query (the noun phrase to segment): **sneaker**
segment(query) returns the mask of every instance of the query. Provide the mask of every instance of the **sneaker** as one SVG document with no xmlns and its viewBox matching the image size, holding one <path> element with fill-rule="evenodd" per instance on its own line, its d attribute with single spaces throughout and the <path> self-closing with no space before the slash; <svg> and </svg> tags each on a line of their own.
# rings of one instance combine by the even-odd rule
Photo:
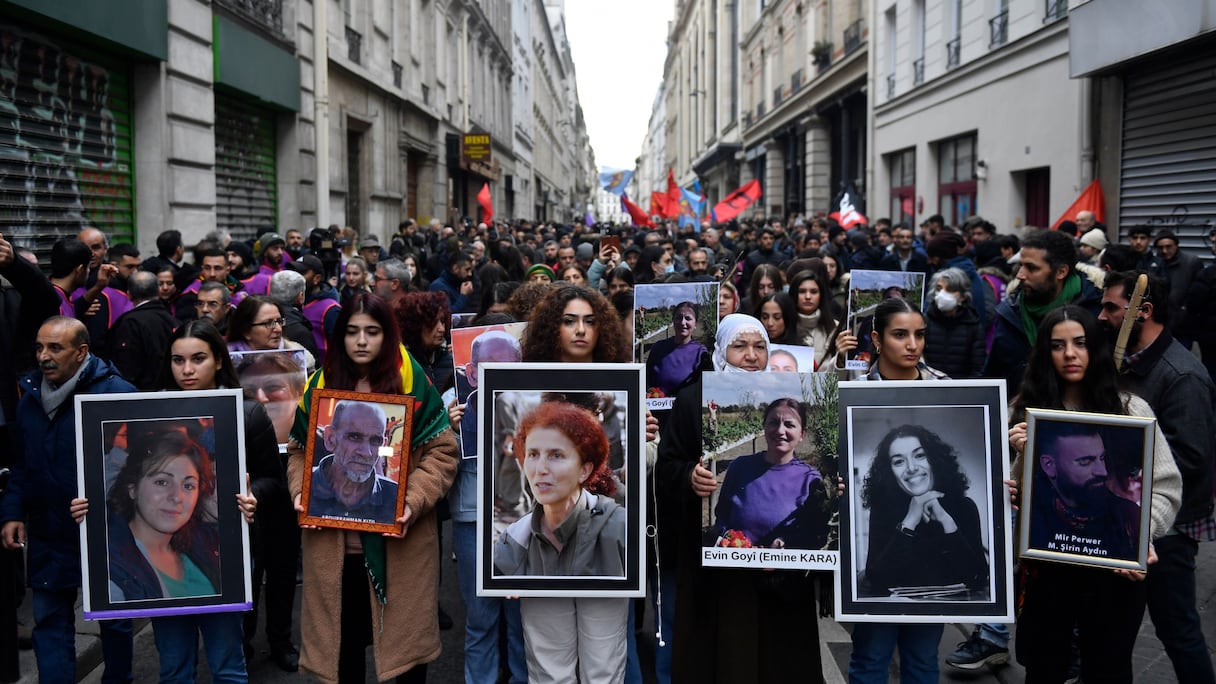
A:
<svg viewBox="0 0 1216 684">
<path fill-rule="evenodd" d="M 975 670 L 987 665 L 995 666 L 1008 664 L 1009 652 L 1007 648 L 999 647 L 980 638 L 978 630 L 975 630 L 967 641 L 960 643 L 955 651 L 946 657 L 946 664 L 957 669 L 968 670 Z"/>
</svg>

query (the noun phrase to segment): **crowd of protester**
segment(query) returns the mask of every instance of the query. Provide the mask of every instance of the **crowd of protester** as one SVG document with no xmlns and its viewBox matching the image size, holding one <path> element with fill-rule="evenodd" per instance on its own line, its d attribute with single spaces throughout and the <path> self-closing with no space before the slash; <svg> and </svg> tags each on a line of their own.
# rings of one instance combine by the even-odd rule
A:
<svg viewBox="0 0 1216 684">
<path fill-rule="evenodd" d="M 414 396 L 428 413 L 414 421 L 404 538 L 362 539 L 334 530 L 300 529 L 296 521 L 306 423 L 275 425 L 280 449 L 268 443 L 272 408 L 246 401 L 246 447 L 255 487 L 238 502 L 254 529 L 253 568 L 263 591 L 270 656 L 284 671 L 307 670 L 327 681 L 363 681 L 365 648 L 372 645 L 377 678 L 419 682 L 440 654 L 438 630 L 453 625 L 438 603 L 439 526 L 451 504 L 467 623 L 464 673 L 469 682 L 509 681 L 668 682 L 820 680 L 817 616 L 823 577 L 793 571 L 760 572 L 700 567 L 701 502 L 718 484 L 700 463 L 699 380 L 683 385 L 661 427 L 649 429 L 658 553 L 650 555 L 650 599 L 486 599 L 472 592 L 473 499 L 457 444 L 465 406 L 456 404 L 450 338 L 453 313 L 484 323 L 531 322 L 515 360 L 630 362 L 634 286 L 649 283 L 720 282 L 718 340 L 703 364 L 721 371 L 767 372 L 770 344 L 813 346 L 816 371 L 874 380 L 1004 379 L 1011 402 L 1011 454 L 1021 453 L 1026 408 L 1037 407 L 1155 416 L 1169 449 L 1156 457 L 1175 492 L 1153 503 L 1154 565 L 1144 574 L 1020 565 L 1025 603 L 1014 654 L 1033 681 L 1131 681 L 1131 644 L 1146 608 L 1181 682 L 1216 682 L 1200 626 L 1195 593 L 1196 545 L 1216 538 L 1212 492 L 1216 429 L 1216 266 L 1180 249 L 1178 235 L 1166 228 L 1132 227 L 1127 244 L 1116 244 L 1087 211 L 1055 230 L 1004 232 L 978 215 L 953 228 L 934 215 L 918 227 L 885 219 L 845 229 L 830 219 L 797 215 L 716 225 L 646 228 L 523 221 L 402 223 L 384 239 L 338 227 L 264 232 L 248 243 L 216 230 L 189 247 L 176 229 L 160 233 L 152 256 L 90 228 L 53 244 L 47 264 L 0 236 L 0 449 L 11 476 L 0 503 L 4 551 L 0 563 L 0 681 L 16 681 L 16 607 L 27 581 L 34 611 L 32 638 L 41 681 L 74 681 L 74 604 L 81 579 L 77 521 L 89 507 L 76 490 L 74 395 L 237 386 L 229 351 L 295 349 L 305 351 L 310 375 L 301 411 L 316 386 Z M 193 681 L 200 632 L 215 681 L 246 681 L 257 613 L 234 642 L 242 620 L 159 618 L 154 621 L 163 681 Z M 851 682 L 885 682 L 892 654 L 899 649 L 902 682 L 938 681 L 942 625 L 866 624 L 852 631 Z M 924 273 L 924 307 L 886 299 L 862 340 L 846 319 L 850 272 L 863 269 Z M 1012 636 L 1004 624 L 981 625 L 944 663 L 963 670 L 1008 662 Z M 101 623 L 106 682 L 131 681 L 131 624 L 119 619 Z M 1058 327 L 1071 320 L 1083 330 L 1081 377 L 1057 377 Z M 1124 370 L 1116 374 L 1110 347 L 1125 316 L 1134 316 Z M 868 371 L 846 372 L 845 357 L 861 343 L 879 351 Z M 302 551 L 302 645 L 294 644 L 292 609 Z M 1137 312 L 1126 308 L 1139 273 L 1149 274 L 1149 290 Z M 660 635 L 634 629 L 652 609 Z"/>
</svg>

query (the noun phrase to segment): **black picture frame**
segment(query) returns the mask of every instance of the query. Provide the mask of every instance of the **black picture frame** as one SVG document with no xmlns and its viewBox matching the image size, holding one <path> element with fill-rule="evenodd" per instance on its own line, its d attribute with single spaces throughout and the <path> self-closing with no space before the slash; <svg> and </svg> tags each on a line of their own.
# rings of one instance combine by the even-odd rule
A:
<svg viewBox="0 0 1216 684">
<path fill-rule="evenodd" d="M 235 501 L 235 494 L 245 491 L 244 416 L 240 389 L 221 390 L 83 395 L 76 396 L 78 494 L 89 499 L 91 505 L 80 528 L 84 617 L 91 620 L 245 611 L 252 607 L 249 529 Z M 137 475 L 140 464 L 159 458 L 164 444 L 187 445 L 192 454 L 196 445 L 205 452 L 214 469 L 214 494 L 200 494 L 186 515 L 188 524 L 178 529 L 186 546 L 181 552 L 206 578 L 215 591 L 176 597 L 163 596 L 170 587 L 135 544 L 136 534 L 124 516 L 143 517 L 140 488 L 151 478 Z M 120 484 L 130 478 L 136 483 L 127 487 L 131 510 L 127 511 Z M 130 474 L 122 469 L 131 462 Z M 184 488 L 190 478 L 181 479 Z"/>
<path fill-rule="evenodd" d="M 479 363 L 479 436 L 481 443 L 481 466 L 478 471 L 477 590 L 480 596 L 559 596 L 644 597 L 645 559 L 645 405 L 643 368 L 640 364 L 504 363 Z M 496 544 L 500 534 L 525 532 L 533 507 L 516 520 L 502 520 L 496 511 L 495 486 L 498 474 L 486 454 L 499 454 L 514 434 L 494 427 L 502 424 L 504 415 L 510 415 L 517 425 L 540 403 L 550 401 L 594 405 L 611 449 L 617 442 L 624 472 L 639 475 L 618 480 L 616 502 L 624 508 L 624 529 L 613 530 L 614 536 L 623 539 L 623 571 L 620 575 L 600 576 L 577 574 L 556 575 L 506 574 L 497 570 L 495 563 Z M 527 496 L 527 481 L 520 467 L 520 483 Z"/>
<path fill-rule="evenodd" d="M 841 506 L 841 561 L 836 597 L 836 618 L 843 622 L 1013 622 L 1011 502 L 1004 482 L 1009 476 L 1005 382 L 998 380 L 944 380 L 930 381 L 841 382 L 840 390 L 841 471 L 847 481 L 846 505 Z M 913 516 L 914 501 L 931 501 L 919 516 Z"/>
</svg>

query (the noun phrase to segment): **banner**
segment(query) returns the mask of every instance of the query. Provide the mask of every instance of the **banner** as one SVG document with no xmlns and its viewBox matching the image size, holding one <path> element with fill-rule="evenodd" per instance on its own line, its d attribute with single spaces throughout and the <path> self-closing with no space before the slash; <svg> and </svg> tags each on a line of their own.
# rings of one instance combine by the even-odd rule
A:
<svg viewBox="0 0 1216 684">
<path fill-rule="evenodd" d="M 653 229 L 654 225 L 647 214 L 639 207 L 628 199 L 627 195 L 622 194 L 621 199 L 622 207 L 630 216 L 633 225 L 641 227 L 649 227 Z"/>
<path fill-rule="evenodd" d="M 633 175 L 633 171 L 629 170 L 612 170 L 606 168 L 599 173 L 601 185 L 606 191 L 619 196 L 624 193 Z"/>
<path fill-rule="evenodd" d="M 1074 220 L 1077 213 L 1081 211 L 1090 211 L 1094 214 L 1094 218 L 1097 223 L 1105 223 L 1104 216 L 1104 195 L 1099 181 L 1095 179 L 1063 213 L 1051 226 L 1051 230 L 1058 230 L 1060 224 L 1065 220 Z"/>
<path fill-rule="evenodd" d="M 864 205 L 854 186 L 850 181 L 835 203 L 837 210 L 829 214 L 829 218 L 835 219 L 843 229 L 848 229 L 857 225 L 869 224 L 864 214 Z"/>
<path fill-rule="evenodd" d="M 492 223 L 494 216 L 490 191 L 488 182 L 483 184 L 482 188 L 477 195 L 477 199 L 483 210 L 482 222 L 488 224 Z"/>
</svg>

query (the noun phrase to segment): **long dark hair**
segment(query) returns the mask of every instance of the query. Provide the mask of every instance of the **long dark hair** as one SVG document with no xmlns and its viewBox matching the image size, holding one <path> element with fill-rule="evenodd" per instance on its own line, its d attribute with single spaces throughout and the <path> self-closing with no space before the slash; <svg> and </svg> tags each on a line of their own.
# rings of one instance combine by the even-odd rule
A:
<svg viewBox="0 0 1216 684">
<path fill-rule="evenodd" d="M 955 450 L 937 435 L 921 425 L 902 425 L 889 431 L 878 444 L 875 457 L 865 478 L 862 491 L 863 506 L 870 509 L 885 508 L 899 511 L 901 515 L 907 511 L 907 503 L 910 497 L 898 484 L 891 466 L 890 447 L 895 440 L 902 437 L 914 437 L 918 440 L 928 459 L 933 477 L 933 488 L 949 498 L 964 497 L 969 484 L 967 477 L 961 470 Z"/>
<path fill-rule="evenodd" d="M 660 261 L 665 253 L 664 249 L 657 245 L 651 245 L 643 249 L 638 259 L 634 272 L 635 283 L 650 283 L 656 281 L 656 276 L 653 272 L 652 266 Z"/>
<path fill-rule="evenodd" d="M 215 381 L 218 386 L 229 388 L 239 388 L 240 384 L 234 368 L 224 338 L 209 319 L 196 319 L 180 325 L 171 336 L 163 358 L 157 385 L 161 390 L 180 390 L 172 371 L 172 346 L 174 342 L 187 338 L 193 338 L 205 341 L 217 365 Z"/>
<path fill-rule="evenodd" d="M 386 394 L 402 394 L 403 390 L 399 367 L 404 360 L 400 354 L 401 337 L 394 317 L 386 301 L 373 293 L 358 293 L 344 303 L 327 343 L 328 352 L 325 358 L 323 369 L 327 388 L 353 390 L 361 376 L 346 351 L 345 343 L 346 329 L 354 315 L 361 313 L 371 316 L 383 329 L 383 340 L 380 354 L 374 361 L 366 376 L 372 392 Z"/>
<path fill-rule="evenodd" d="M 781 291 L 786 283 L 785 274 L 780 268 L 772 264 L 764 263 L 755 267 L 747 290 L 747 302 L 750 309 L 749 314 L 758 317 L 760 302 L 759 290 L 760 282 L 764 277 L 768 277 L 773 283 L 776 291 Z"/>
<path fill-rule="evenodd" d="M 1014 420 L 1020 422 L 1027 408 L 1063 409 L 1064 385 L 1052 362 L 1051 333 L 1058 324 L 1068 321 L 1074 321 L 1080 324 L 1084 332 L 1089 359 L 1085 374 L 1080 384 L 1082 401 L 1081 410 L 1114 414 L 1127 414 L 1126 404 L 1119 394 L 1118 377 L 1111 348 L 1106 344 L 1105 336 L 1096 317 L 1084 308 L 1074 305 L 1067 305 L 1048 312 L 1039 325 L 1036 343 L 1031 352 L 1020 391 L 1013 401 Z"/>
<path fill-rule="evenodd" d="M 787 292 L 779 291 L 762 298 L 756 306 L 754 317 L 763 322 L 761 317 L 763 306 L 770 302 L 776 303 L 781 312 L 785 328 L 784 335 L 779 339 L 770 337 L 770 342 L 774 344 L 800 344 L 797 334 L 798 321 L 796 304 L 791 296 Z"/>
</svg>

